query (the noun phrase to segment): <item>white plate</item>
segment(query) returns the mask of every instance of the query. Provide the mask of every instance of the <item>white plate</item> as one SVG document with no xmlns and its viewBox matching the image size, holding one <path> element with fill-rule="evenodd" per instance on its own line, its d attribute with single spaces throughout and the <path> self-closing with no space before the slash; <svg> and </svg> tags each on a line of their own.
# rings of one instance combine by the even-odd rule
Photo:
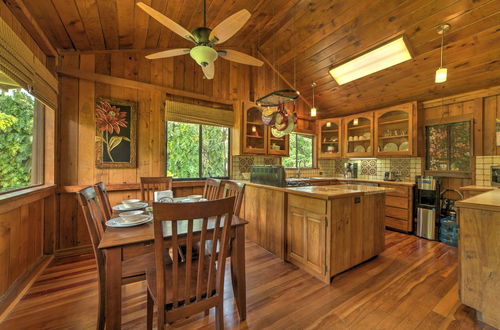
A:
<svg viewBox="0 0 500 330">
<path fill-rule="evenodd" d="M 369 132 L 367 132 L 363 134 L 363 136 L 365 140 L 369 140 L 371 136 L 371 133 Z"/>
<path fill-rule="evenodd" d="M 106 226 L 119 228 L 136 226 L 144 224 L 149 222 L 154 218 L 150 215 L 144 215 L 144 216 L 136 220 L 132 221 L 128 221 L 124 220 L 121 218 L 115 218 L 111 219 L 106 222 Z"/>
<path fill-rule="evenodd" d="M 113 210 L 118 211 L 126 211 L 139 210 L 144 208 L 148 206 L 148 203 L 142 202 L 136 204 L 138 204 L 138 206 L 130 208 L 125 207 L 123 204 L 119 204 L 112 207 Z"/>
<path fill-rule="evenodd" d="M 398 146 L 394 143 L 388 143 L 384 146 L 383 151 L 398 151 Z"/>
<path fill-rule="evenodd" d="M 366 152 L 365 148 L 361 145 L 359 145 L 354 148 L 354 152 L 362 153 Z"/>
<path fill-rule="evenodd" d="M 404 142 L 399 146 L 399 150 L 402 151 L 407 151 L 409 150 L 409 146 L 408 142 Z"/>
<path fill-rule="evenodd" d="M 371 146 L 369 146 L 366 148 L 366 152 L 371 152 Z"/>
</svg>

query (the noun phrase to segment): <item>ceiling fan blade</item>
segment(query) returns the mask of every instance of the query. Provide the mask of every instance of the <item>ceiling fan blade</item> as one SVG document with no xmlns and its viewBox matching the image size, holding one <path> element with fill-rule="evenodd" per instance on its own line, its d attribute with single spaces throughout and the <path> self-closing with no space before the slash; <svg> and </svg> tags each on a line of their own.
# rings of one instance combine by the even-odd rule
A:
<svg viewBox="0 0 500 330">
<path fill-rule="evenodd" d="M 219 51 L 219 54 L 221 58 L 231 61 L 243 64 L 255 66 L 262 66 L 263 62 L 260 60 L 254 57 L 247 54 L 243 53 L 233 50 L 222 50 L 224 51 Z"/>
<path fill-rule="evenodd" d="M 138 2 L 137 5 L 148 14 L 170 30 L 184 38 L 190 40 L 190 41 L 194 40 L 193 35 L 187 30 L 175 22 L 158 11 L 149 6 L 142 2 Z"/>
<path fill-rule="evenodd" d="M 202 69 L 204 74 L 207 80 L 208 79 L 213 79 L 214 76 L 215 66 L 213 62 L 208 65 L 204 67 L 202 65 Z"/>
<path fill-rule="evenodd" d="M 218 39 L 216 43 L 222 43 L 229 39 L 241 29 L 247 22 L 251 15 L 249 11 L 245 9 L 243 9 L 227 18 L 216 26 L 210 33 L 209 40 L 213 40 L 214 38 Z"/>
<path fill-rule="evenodd" d="M 172 57 L 176 56 L 189 54 L 190 50 L 189 48 L 181 48 L 177 49 L 172 49 L 159 52 L 147 55 L 146 58 L 149 59 L 156 59 Z"/>
</svg>

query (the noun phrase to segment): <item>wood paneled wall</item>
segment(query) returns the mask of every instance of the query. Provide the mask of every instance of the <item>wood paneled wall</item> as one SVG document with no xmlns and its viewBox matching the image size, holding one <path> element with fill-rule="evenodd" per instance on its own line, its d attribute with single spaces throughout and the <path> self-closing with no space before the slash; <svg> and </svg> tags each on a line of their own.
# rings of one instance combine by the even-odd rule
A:
<svg viewBox="0 0 500 330">
<path fill-rule="evenodd" d="M 472 115 L 474 121 L 473 130 L 474 156 L 500 155 L 500 147 L 496 147 L 496 118 L 500 118 L 500 86 L 496 86 L 488 89 L 470 92 L 446 98 L 423 102 L 422 113 L 424 120 L 424 124 L 430 122 L 441 121 L 445 122 L 449 118 Z M 443 178 L 443 189 L 457 189 L 463 186 L 474 184 L 475 178 L 473 173 L 472 178 Z"/>
<path fill-rule="evenodd" d="M 58 182 L 60 183 L 57 249 L 68 249 L 89 244 L 88 234 L 74 194 L 75 189 L 101 181 L 109 185 L 124 185 L 110 194 L 111 203 L 117 203 L 124 199 L 138 197 L 137 188 L 127 189 L 127 185 L 139 182 L 141 176 L 163 176 L 165 172 L 165 151 L 164 104 L 167 95 L 158 89 L 141 89 L 129 88 L 76 78 L 68 75 L 60 75 L 59 151 L 59 161 Z M 61 70 L 79 70 L 79 72 L 89 72 L 172 88 L 237 103 L 260 97 L 278 88 L 286 88 L 269 67 L 253 68 L 220 59 L 216 62 L 215 78 L 211 80 L 203 79 L 201 68 L 188 56 L 162 60 L 147 61 L 141 52 L 112 52 L 91 54 L 65 54 L 61 60 Z M 138 167 L 130 169 L 96 169 L 95 164 L 95 137 L 94 104 L 96 97 L 109 97 L 134 101 L 138 102 L 138 148 L 137 153 Z M 187 186 L 175 187 L 175 194 L 179 196 L 202 192 L 202 186 Z"/>
</svg>

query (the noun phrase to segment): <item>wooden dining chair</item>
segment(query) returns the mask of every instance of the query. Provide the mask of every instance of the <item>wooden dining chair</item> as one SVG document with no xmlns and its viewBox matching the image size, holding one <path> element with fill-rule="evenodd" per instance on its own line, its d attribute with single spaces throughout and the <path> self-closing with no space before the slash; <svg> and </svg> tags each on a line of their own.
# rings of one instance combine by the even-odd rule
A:
<svg viewBox="0 0 500 330">
<path fill-rule="evenodd" d="M 216 329 L 223 329 L 223 310 L 225 263 L 229 252 L 230 225 L 233 213 L 234 197 L 211 201 L 187 203 L 181 205 L 172 203 L 153 203 L 155 267 L 147 271 L 148 300 L 147 305 L 147 328 L 152 330 L 153 312 L 153 305 L 157 307 L 157 323 L 158 329 L 163 329 L 165 325 L 201 312 L 205 312 L 212 307 L 216 307 Z M 177 253 L 173 253 L 171 264 L 163 266 L 162 262 L 166 247 L 176 252 L 181 244 L 187 246 L 187 254 L 185 260 L 181 261 Z M 212 244 L 212 250 L 219 246 L 220 253 L 211 252 L 208 256 L 205 251 L 207 239 L 218 244 Z M 192 258 L 193 251 L 197 248 L 198 256 L 205 257 Z M 164 241 L 164 234 L 170 235 L 171 239 Z"/>
<path fill-rule="evenodd" d="M 168 190 L 172 190 L 172 177 L 140 177 L 141 199 L 142 201 L 148 203 L 154 200 L 154 192 Z"/>
<path fill-rule="evenodd" d="M 223 180 L 222 182 L 223 190 L 222 197 L 225 198 L 234 196 L 235 198 L 235 203 L 233 213 L 234 211 L 234 215 L 239 216 L 243 199 L 245 187 L 245 184 L 229 180 Z"/>
<path fill-rule="evenodd" d="M 113 211 L 110 203 L 108 194 L 107 193 L 106 185 L 102 182 L 99 182 L 94 185 L 98 197 L 100 201 L 100 205 L 102 206 L 102 210 L 106 219 L 107 220 L 111 219 Z"/>
<path fill-rule="evenodd" d="M 97 329 L 104 329 L 105 323 L 105 287 L 106 283 L 105 278 L 105 255 L 98 247 L 103 235 L 105 231 L 105 223 L 106 219 L 98 200 L 96 193 L 93 187 L 88 187 L 81 190 L 77 193 L 79 201 L 90 236 L 93 250 L 96 259 L 98 275 L 98 289 L 99 293 Z M 122 285 L 135 282 L 140 281 L 145 279 L 145 271 L 154 265 L 154 254 L 152 250 L 151 252 L 129 259 L 122 263 Z M 164 260 L 169 260 L 167 255 Z"/>
<path fill-rule="evenodd" d="M 203 198 L 205 198 L 209 200 L 214 200 L 219 198 L 219 193 L 221 184 L 221 180 L 219 179 L 207 178 L 205 182 L 205 185 L 203 193 Z"/>
</svg>

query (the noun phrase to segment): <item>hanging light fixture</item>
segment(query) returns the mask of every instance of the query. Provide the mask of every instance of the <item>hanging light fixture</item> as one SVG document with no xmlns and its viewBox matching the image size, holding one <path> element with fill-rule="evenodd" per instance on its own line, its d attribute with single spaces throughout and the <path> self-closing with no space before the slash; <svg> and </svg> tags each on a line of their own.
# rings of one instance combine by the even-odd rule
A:
<svg viewBox="0 0 500 330">
<path fill-rule="evenodd" d="M 439 69 L 436 70 L 435 79 L 435 83 L 441 83 L 446 82 L 447 78 L 447 68 L 443 68 L 443 58 L 444 40 L 444 36 L 445 32 L 449 31 L 450 27 L 451 27 L 450 24 L 445 23 L 438 26 L 437 31 L 441 36 L 440 60 L 440 65 Z"/>
<path fill-rule="evenodd" d="M 315 87 L 317 86 L 316 82 L 314 82 L 311 84 L 312 88 L 312 96 L 313 104 L 311 109 L 310 110 L 310 116 L 312 117 L 316 117 L 317 115 L 317 108 L 315 106 Z"/>
</svg>

